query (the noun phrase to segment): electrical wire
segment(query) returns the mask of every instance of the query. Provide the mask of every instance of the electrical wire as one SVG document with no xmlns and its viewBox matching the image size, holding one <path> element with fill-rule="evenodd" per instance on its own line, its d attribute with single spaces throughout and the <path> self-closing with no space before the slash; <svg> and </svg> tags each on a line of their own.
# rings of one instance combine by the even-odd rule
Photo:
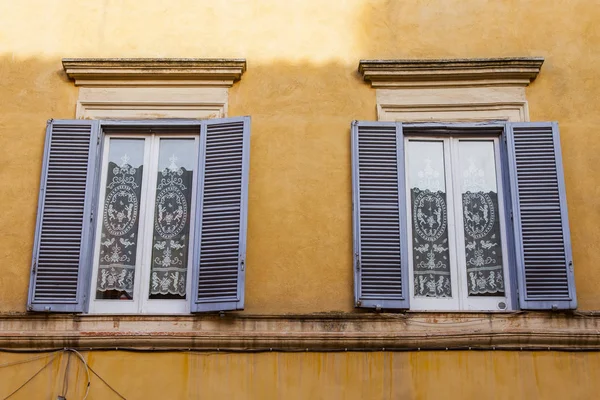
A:
<svg viewBox="0 0 600 400">
<path fill-rule="evenodd" d="M 67 352 L 69 357 L 67 360 L 67 364 L 65 370 L 65 374 L 63 381 L 62 396 L 65 397 L 68 390 L 68 375 L 70 363 L 70 356 L 72 352 L 79 358 L 85 367 L 87 379 L 86 391 L 82 400 L 86 400 L 89 394 L 91 383 L 90 371 L 97 377 L 111 390 L 122 399 L 125 400 L 127 399 L 121 394 L 88 365 L 85 359 L 81 353 L 75 349 L 71 348 L 66 348 L 59 350 L 55 350 L 51 352 L 44 352 L 44 356 L 35 357 L 25 360 L 3 364 L 1 366 L 9 366 L 22 364 L 27 362 L 31 362 L 43 358 L 48 357 L 48 354 L 54 354 L 50 360 L 39 370 L 31 377 L 2 400 L 7 400 L 28 384 L 30 382 L 55 360 L 58 352 Z"/>
<path fill-rule="evenodd" d="M 64 351 L 72 352 L 76 354 L 82 362 L 84 364 L 86 372 L 87 378 L 87 382 L 86 391 L 84 396 L 82 400 L 86 400 L 88 396 L 90 388 L 91 381 L 90 376 L 90 369 L 87 363 L 81 353 L 76 350 L 72 348 L 65 348 Z"/>
<path fill-rule="evenodd" d="M 63 386 L 61 394 L 62 397 L 66 397 L 66 395 L 68 391 L 68 379 L 69 371 L 71 356 L 71 352 L 68 353 L 67 362 L 63 378 Z"/>
<path fill-rule="evenodd" d="M 120 351 L 136 353 L 164 353 L 169 352 L 178 353 L 190 353 L 206 355 L 278 352 L 282 353 L 313 352 L 367 352 L 390 351 L 419 351 L 464 350 L 500 351 L 504 350 L 511 351 L 548 351 L 571 352 L 600 352 L 600 348 L 596 347 L 556 346 L 552 345 L 546 346 L 532 346 L 526 344 L 522 346 L 516 345 L 485 345 L 437 347 L 426 346 L 422 347 L 384 347 L 371 347 L 319 348 L 313 347 L 309 348 L 301 347 L 275 347 L 253 348 L 200 348 L 196 349 L 188 348 L 173 348 L 169 347 L 149 348 L 113 347 L 78 348 L 79 351 Z M 55 352 L 55 349 L 29 349 L 27 353 L 37 352 L 38 353 L 48 353 Z M 0 348 L 0 352 L 11 352 L 20 353 L 13 349 Z"/>
<path fill-rule="evenodd" d="M 487 345 L 481 346 L 427 347 L 422 349 L 413 347 L 360 348 L 356 347 L 346 348 L 252 348 L 228 349 L 212 348 L 208 349 L 156 348 L 148 348 L 144 349 L 136 348 L 92 348 L 81 351 L 122 351 L 152 353 L 157 352 L 179 352 L 204 356 L 222 354 L 253 353 L 266 353 L 271 352 L 288 353 L 311 352 L 337 353 L 342 352 L 378 352 L 382 351 L 393 352 L 450 351 L 547 351 L 572 352 L 599 352 L 597 348 L 576 347 L 530 346 L 495 346 Z M 86 391 L 82 400 L 87 399 L 91 384 L 90 371 L 114 393 L 121 399 L 126 400 L 126 398 L 114 388 L 91 367 L 79 351 L 73 348 L 64 348 L 62 349 L 30 349 L 26 352 L 44 353 L 43 356 L 35 357 L 25 360 L 10 363 L 0 364 L 0 367 L 12 366 L 34 361 L 46 357 L 50 354 L 54 354 L 50 360 L 29 379 L 2 400 L 7 400 L 29 383 L 55 360 L 58 352 L 71 352 L 77 355 L 86 369 L 87 381 Z M 0 352 L 6 351 L 19 352 L 12 349 L 0 349 Z M 63 396 L 66 395 L 66 388 L 63 380 Z M 68 373 L 69 362 L 68 360 L 65 374 Z"/>
<path fill-rule="evenodd" d="M 97 377 L 111 390 L 122 399 L 125 400 L 127 399 L 122 395 L 107 382 L 97 373 L 89 366 L 80 352 L 75 349 L 71 348 L 65 348 L 64 351 L 67 352 L 71 352 L 76 354 L 85 366 L 87 377 L 87 385 L 86 392 L 82 400 L 86 399 L 89 393 L 91 382 L 90 371 Z"/>
<path fill-rule="evenodd" d="M 110 389 L 117 395 L 122 399 L 125 400 L 127 399 L 122 395 L 107 382 L 97 373 L 90 367 L 88 365 L 89 370 L 97 377 Z"/>
<path fill-rule="evenodd" d="M 15 394 L 24 387 L 38 375 L 55 360 L 56 356 L 55 354 L 48 362 L 31 377 L 20 386 L 12 392 L 7 396 L 3 398 L 3 400 L 7 400 Z"/>
<path fill-rule="evenodd" d="M 61 350 L 55 350 L 50 352 L 50 353 L 46 352 L 42 355 L 37 357 L 33 357 L 25 360 L 21 360 L 13 362 L 3 363 L 5 364 L 0 364 L 0 368 L 17 365 L 35 361 L 40 359 L 45 358 L 50 354 L 56 353 L 60 351 Z"/>
</svg>

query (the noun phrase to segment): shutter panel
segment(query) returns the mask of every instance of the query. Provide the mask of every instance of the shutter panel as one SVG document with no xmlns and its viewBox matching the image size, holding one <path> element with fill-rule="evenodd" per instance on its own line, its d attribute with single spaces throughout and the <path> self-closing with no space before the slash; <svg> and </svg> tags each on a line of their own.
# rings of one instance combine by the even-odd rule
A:
<svg viewBox="0 0 600 400">
<path fill-rule="evenodd" d="M 509 123 L 507 133 L 512 204 L 520 303 L 522 309 L 576 309 L 576 299 L 564 180 L 557 123 Z"/>
<path fill-rule="evenodd" d="M 378 122 L 353 122 L 352 129 L 353 196 L 355 298 L 357 307 L 392 309 L 404 309 L 409 308 L 407 243 L 406 238 L 406 194 L 404 172 L 404 145 L 401 124 Z"/>
<path fill-rule="evenodd" d="M 47 129 L 41 181 L 28 303 L 28 309 L 34 311 L 65 312 L 83 312 L 87 291 L 92 252 L 92 229 L 91 222 L 93 202 L 92 193 L 95 180 L 96 161 L 98 154 L 98 121 L 55 120 L 50 122 Z"/>
<path fill-rule="evenodd" d="M 235 310 L 243 309 L 244 299 L 247 202 L 250 121 L 249 117 L 205 121 L 202 127 L 196 225 L 197 237 L 194 254 L 194 290 L 191 308 L 192 312 Z"/>
</svg>

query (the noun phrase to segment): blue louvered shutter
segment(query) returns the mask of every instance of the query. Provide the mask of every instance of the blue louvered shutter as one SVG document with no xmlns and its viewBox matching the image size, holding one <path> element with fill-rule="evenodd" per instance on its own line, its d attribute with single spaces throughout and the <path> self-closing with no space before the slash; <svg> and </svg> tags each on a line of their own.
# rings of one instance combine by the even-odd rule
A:
<svg viewBox="0 0 600 400">
<path fill-rule="evenodd" d="M 401 123 L 373 122 L 353 122 L 352 127 L 353 213 L 354 248 L 355 298 L 357 307 L 389 309 L 404 309 L 409 308 L 407 243 L 406 238 L 406 194 L 404 172 L 404 147 Z"/>
<path fill-rule="evenodd" d="M 202 312 L 244 309 L 244 302 L 247 203 L 250 121 L 249 117 L 205 121 L 202 126 L 196 225 L 196 238 L 194 257 L 194 290 L 191 308 L 192 312 Z"/>
<path fill-rule="evenodd" d="M 520 305 L 522 309 L 576 309 L 576 299 L 570 237 L 567 212 L 566 197 L 558 127 L 556 123 L 509 123 L 507 127 L 507 138 L 515 243 Z"/>
<path fill-rule="evenodd" d="M 92 215 L 93 201 L 92 197 L 98 153 L 98 121 L 64 120 L 55 120 L 48 123 L 39 198 L 36 230 L 34 244 L 30 286 L 28 300 L 28 310 L 54 312 L 83 312 L 91 267 L 92 247 Z"/>
</svg>

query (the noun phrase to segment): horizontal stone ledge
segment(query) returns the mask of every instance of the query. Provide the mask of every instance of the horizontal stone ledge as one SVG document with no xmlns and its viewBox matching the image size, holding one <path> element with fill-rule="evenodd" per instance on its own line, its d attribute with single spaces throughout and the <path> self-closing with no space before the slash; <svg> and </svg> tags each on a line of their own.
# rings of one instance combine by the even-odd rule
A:
<svg viewBox="0 0 600 400">
<path fill-rule="evenodd" d="M 408 59 L 386 60 L 360 60 L 358 70 L 365 80 L 371 82 L 373 88 L 399 88 L 448 87 L 501 86 L 526 86 L 536 78 L 544 61 L 542 57 L 511 57 L 507 58 L 442 59 Z"/>
<path fill-rule="evenodd" d="M 600 319 L 594 315 L 583 315 L 548 313 L 490 314 L 427 313 L 384 314 L 315 314 L 298 316 L 248 315 L 232 313 L 221 317 L 217 315 L 156 316 L 128 315 L 103 316 L 95 315 L 0 315 L 0 349 L 35 349 L 68 347 L 83 348 L 132 348 L 136 349 L 157 348 L 184 349 L 261 350 L 269 349 L 290 350 L 320 350 L 361 349 L 365 350 L 398 349 L 488 348 L 559 349 L 577 349 L 600 350 Z"/>
<path fill-rule="evenodd" d="M 154 87 L 169 86 L 231 86 L 235 81 L 239 80 L 246 69 L 246 59 L 211 59 L 189 58 L 64 58 L 62 62 L 64 71 L 69 78 L 74 80 L 76 86 L 104 86 L 108 87 L 121 86 L 150 86 Z"/>
</svg>

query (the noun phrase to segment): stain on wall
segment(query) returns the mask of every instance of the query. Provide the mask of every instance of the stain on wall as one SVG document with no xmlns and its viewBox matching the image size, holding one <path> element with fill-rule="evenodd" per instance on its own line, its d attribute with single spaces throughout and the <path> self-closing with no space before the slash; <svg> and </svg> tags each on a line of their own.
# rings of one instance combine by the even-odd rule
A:
<svg viewBox="0 0 600 400">
<path fill-rule="evenodd" d="M 468 351 L 395 353 L 387 352 L 357 353 L 278 353 L 240 354 L 196 353 L 134 353 L 107 351 L 82 354 L 92 369 L 127 399 L 197 399 L 356 399 L 507 399 L 512 398 L 535 399 L 596 399 L 597 388 L 596 377 L 600 364 L 600 353 L 517 352 L 486 352 Z M 64 391 L 63 386 L 68 353 L 61 353 L 28 385 L 18 392 L 14 399 L 55 398 Z M 50 360 L 51 356 L 23 364 L 18 368 L 0 368 L 0 396 L 5 396 L 30 377 Z M 84 366 L 73 354 L 69 363 L 66 398 L 82 398 L 86 389 L 87 378 Z M 92 373 L 89 400 L 119 398 Z M 0 364 L 31 359 L 37 354 L 0 354 Z"/>
</svg>

